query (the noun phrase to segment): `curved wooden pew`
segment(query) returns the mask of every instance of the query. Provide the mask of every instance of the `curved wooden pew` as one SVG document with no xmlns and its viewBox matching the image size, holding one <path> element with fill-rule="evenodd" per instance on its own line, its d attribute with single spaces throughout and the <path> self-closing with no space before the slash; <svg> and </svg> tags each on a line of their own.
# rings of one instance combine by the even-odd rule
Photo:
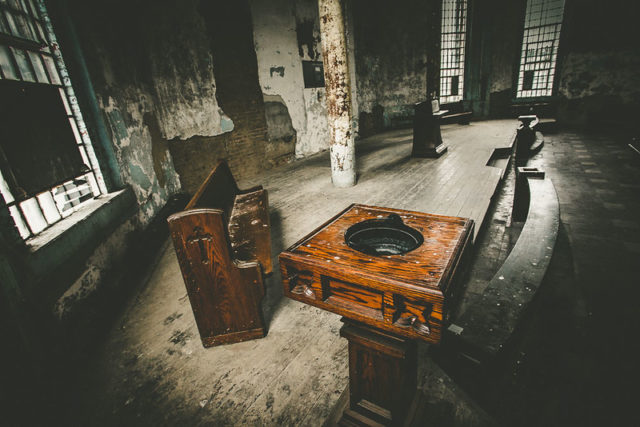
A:
<svg viewBox="0 0 640 427">
<path fill-rule="evenodd" d="M 560 219 L 558 198 L 551 180 L 544 178 L 544 173 L 534 168 L 520 168 L 519 186 L 527 185 L 516 192 L 524 190 L 524 197 L 528 197 L 528 207 L 525 224 L 517 241 L 504 263 L 491 280 L 481 296 L 472 301 L 464 312 L 456 318 L 445 332 L 443 342 L 448 354 L 457 354 L 458 358 L 483 367 L 488 366 L 508 343 L 524 317 L 542 283 L 551 260 L 558 232 Z"/>
</svg>

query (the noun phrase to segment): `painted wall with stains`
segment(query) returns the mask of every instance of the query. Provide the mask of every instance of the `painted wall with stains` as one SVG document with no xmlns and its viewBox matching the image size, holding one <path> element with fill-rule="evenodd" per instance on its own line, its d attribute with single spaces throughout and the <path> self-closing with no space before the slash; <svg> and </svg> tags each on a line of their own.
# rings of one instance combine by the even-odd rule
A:
<svg viewBox="0 0 640 427">
<path fill-rule="evenodd" d="M 174 168 L 168 141 L 174 139 L 183 140 L 196 136 L 210 136 L 219 135 L 233 128 L 233 122 L 225 116 L 217 102 L 213 63 L 205 28 L 205 23 L 198 10 L 198 0 L 183 1 L 178 8 L 174 2 L 165 1 L 141 1 L 132 5 L 123 1 L 107 4 L 99 2 L 74 2 L 71 9 L 96 94 L 115 148 L 124 182 L 131 186 L 140 206 L 139 219 L 143 227 L 180 187 L 179 177 Z"/>
<path fill-rule="evenodd" d="M 233 120 L 224 114 L 218 102 L 213 60 L 207 28 L 197 0 L 189 0 L 177 4 L 168 0 L 152 1 L 148 0 L 132 3 L 122 0 L 108 2 L 70 0 L 69 6 L 70 15 L 107 132 L 113 146 L 123 183 L 130 188 L 126 197 L 122 196 L 114 201 L 118 208 L 105 207 L 89 221 L 91 227 L 70 232 L 71 239 L 63 251 L 42 250 L 30 258 L 28 265 L 33 274 L 30 287 L 37 289 L 46 286 L 47 294 L 39 302 L 53 317 L 69 327 L 69 318 L 81 323 L 88 313 L 95 312 L 111 300 L 103 295 L 122 293 L 122 273 L 131 270 L 145 255 L 134 253 L 142 236 L 172 197 L 181 191 L 182 186 L 170 149 L 170 142 L 223 135 L 235 129 Z M 56 287 L 47 284 L 43 275 L 50 269 L 61 270 L 60 275 L 55 276 Z M 103 307 L 104 312 L 114 307 Z"/>
<path fill-rule="evenodd" d="M 250 0 L 253 23 L 255 51 L 257 56 L 260 87 L 264 96 L 269 142 L 288 146 L 297 158 L 329 149 L 329 138 L 324 87 L 316 88 L 305 88 L 303 76 L 302 61 L 322 61 L 318 17 L 317 0 L 277 0 L 266 2 L 259 0 Z"/>
<path fill-rule="evenodd" d="M 491 41 L 489 53 L 490 57 L 490 71 L 488 80 L 489 104 L 489 117 L 512 117 L 511 102 L 515 95 L 515 76 L 518 70 L 525 9 L 526 3 L 521 0 L 517 1 L 511 0 L 494 0 L 491 10 L 500 12 L 491 14 L 492 19 L 489 24 Z"/>
<path fill-rule="evenodd" d="M 500 117 L 511 117 L 513 114 L 511 110 L 512 101 L 515 97 L 515 75 L 518 69 L 526 0 L 488 0 L 481 3 L 469 1 L 466 53 L 465 60 L 465 88 L 464 101 L 465 107 L 473 112 L 475 118 Z"/>
<path fill-rule="evenodd" d="M 426 74 L 427 44 L 426 30 L 428 10 L 425 2 L 416 0 L 402 2 L 402 7 L 391 6 L 388 1 L 375 0 L 364 2 L 351 2 L 355 44 L 355 56 L 360 135 L 365 136 L 383 129 L 407 125 L 411 125 L 414 112 L 414 103 L 426 100 L 427 88 Z"/>
<path fill-rule="evenodd" d="M 565 7 L 565 19 L 561 41 L 561 56 L 559 64 L 558 107 L 558 115 L 560 120 L 566 123 L 582 125 L 587 124 L 615 123 L 629 126 L 634 123 L 640 110 L 640 28 L 637 23 L 640 12 L 640 3 L 620 0 L 613 0 L 606 2 L 591 0 L 574 1 L 568 0 Z"/>
</svg>

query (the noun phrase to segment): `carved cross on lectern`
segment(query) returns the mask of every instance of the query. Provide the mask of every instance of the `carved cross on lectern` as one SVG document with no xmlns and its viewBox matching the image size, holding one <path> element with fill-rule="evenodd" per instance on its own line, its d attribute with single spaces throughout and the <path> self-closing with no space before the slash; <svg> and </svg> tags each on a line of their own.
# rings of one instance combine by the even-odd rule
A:
<svg viewBox="0 0 640 427">
<path fill-rule="evenodd" d="M 187 238 L 187 245 L 193 245 L 197 244 L 200 251 L 201 261 L 204 265 L 209 263 L 209 257 L 205 246 L 205 242 L 210 244 L 213 240 L 213 236 L 209 233 L 205 233 L 201 227 L 197 226 L 198 227 L 194 227 L 193 234 Z"/>
</svg>

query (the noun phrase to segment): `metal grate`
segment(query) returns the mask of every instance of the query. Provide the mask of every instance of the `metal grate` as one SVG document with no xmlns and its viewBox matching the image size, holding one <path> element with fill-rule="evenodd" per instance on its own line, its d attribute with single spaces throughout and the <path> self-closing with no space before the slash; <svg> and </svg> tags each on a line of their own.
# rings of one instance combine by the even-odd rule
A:
<svg viewBox="0 0 640 427">
<path fill-rule="evenodd" d="M 84 202 L 107 192 L 75 95 L 44 5 L 41 0 L 0 0 L 0 79 L 9 79 L 57 86 L 66 111 L 69 123 L 76 139 L 77 145 L 85 164 L 91 168 L 90 172 L 23 201 L 17 202 L 0 170 L 0 191 L 6 202 L 12 217 L 22 237 L 26 239 L 35 235 L 77 210 Z"/>
<path fill-rule="evenodd" d="M 442 7 L 441 54 L 440 79 L 440 104 L 461 101 L 463 98 L 465 49 L 467 10 L 467 0 L 443 0 Z"/>
<path fill-rule="evenodd" d="M 528 0 L 526 12 L 517 91 L 517 98 L 534 97 L 543 97 L 552 95 L 559 41 L 564 9 L 564 0 Z"/>
</svg>

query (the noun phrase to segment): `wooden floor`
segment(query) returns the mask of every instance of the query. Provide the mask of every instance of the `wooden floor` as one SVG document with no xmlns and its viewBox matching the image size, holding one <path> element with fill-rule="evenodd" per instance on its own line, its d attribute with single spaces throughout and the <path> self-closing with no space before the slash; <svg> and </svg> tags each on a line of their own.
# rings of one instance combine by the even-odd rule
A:
<svg viewBox="0 0 640 427">
<path fill-rule="evenodd" d="M 173 248 L 167 243 L 149 279 L 130 303 L 100 353 L 88 368 L 77 391 L 75 419 L 68 421 L 84 425 L 323 425 L 347 384 L 347 341 L 339 337 L 340 317 L 282 297 L 280 275 L 275 272 L 266 282 L 268 289 L 264 307 L 269 331 L 266 339 L 206 349 L 201 345 Z M 450 150 L 439 159 L 410 159 L 412 130 L 394 131 L 360 141 L 357 149 L 358 185 L 347 189 L 336 189 L 331 184 L 327 153 L 281 167 L 253 180 L 240 183 L 242 188 L 262 183 L 269 192 L 272 229 L 272 252 L 274 256 L 330 217 L 353 202 L 471 218 L 481 223 L 501 175 L 501 169 L 486 166 L 494 148 L 509 146 L 518 123 L 514 120 L 475 122 L 468 126 L 450 125 L 443 128 L 443 137 Z M 423 358 L 419 382 L 424 388 L 427 383 L 433 397 L 456 393 L 455 386 L 435 365 Z M 473 417 L 474 405 L 462 399 L 461 408 Z"/>
</svg>

